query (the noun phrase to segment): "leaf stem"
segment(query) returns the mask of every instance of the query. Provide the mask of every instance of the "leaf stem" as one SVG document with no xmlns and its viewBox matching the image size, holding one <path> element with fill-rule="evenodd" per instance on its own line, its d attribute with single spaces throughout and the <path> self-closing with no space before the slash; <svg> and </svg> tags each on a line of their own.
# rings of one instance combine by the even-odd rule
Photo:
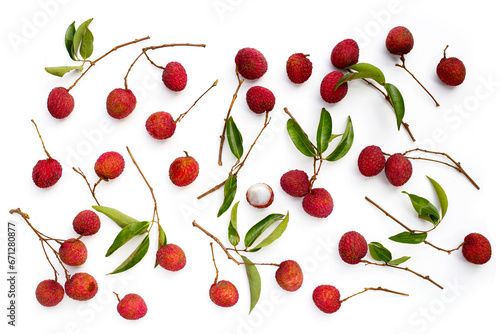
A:
<svg viewBox="0 0 500 334">
<path fill-rule="evenodd" d="M 395 291 L 380 287 L 376 288 L 371 287 L 367 288 L 364 288 L 364 290 L 354 294 L 339 301 L 341 302 L 341 303 L 346 301 L 351 298 L 358 295 L 371 290 L 374 291 L 382 291 L 399 295 L 405 296 L 409 296 L 409 294 Z"/>
<path fill-rule="evenodd" d="M 189 111 L 195 106 L 198 101 L 214 87 L 217 85 L 218 81 L 217 79 L 201 96 L 197 99 L 187 111 L 178 116 L 179 117 L 175 120 L 175 124 L 176 123 L 180 122 Z"/>
<path fill-rule="evenodd" d="M 398 67 L 402 68 L 413 77 L 413 78 L 424 90 L 432 99 L 436 105 L 436 107 L 437 107 L 441 106 L 439 104 L 433 96 L 425 87 L 415 76 L 415 75 L 410 72 L 406 66 L 404 57 L 402 54 L 401 58 L 402 64 L 395 64 L 396 67 Z"/>
</svg>

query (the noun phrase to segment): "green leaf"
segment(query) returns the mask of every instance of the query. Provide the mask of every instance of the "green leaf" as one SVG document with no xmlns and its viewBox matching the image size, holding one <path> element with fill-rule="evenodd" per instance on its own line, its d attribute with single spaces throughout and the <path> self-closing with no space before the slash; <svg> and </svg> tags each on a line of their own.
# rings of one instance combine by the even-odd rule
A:
<svg viewBox="0 0 500 334">
<path fill-rule="evenodd" d="M 83 71 L 83 66 L 60 66 L 58 67 L 45 67 L 45 71 L 49 73 L 50 74 L 60 77 L 64 76 L 67 73 L 73 70 Z"/>
<path fill-rule="evenodd" d="M 76 31 L 74 35 L 73 42 L 73 53 L 76 57 L 85 34 L 87 33 L 89 24 L 91 23 L 93 19 L 89 19 L 81 24 Z"/>
<path fill-rule="evenodd" d="M 345 75 L 339 81 L 336 85 L 335 89 L 336 89 L 345 82 L 350 81 L 357 79 L 369 78 L 374 80 L 383 86 L 385 83 L 385 77 L 383 73 L 380 69 L 373 65 L 366 63 L 357 63 L 346 68 L 357 72 L 353 73 L 349 73 Z"/>
<path fill-rule="evenodd" d="M 127 215 L 115 209 L 109 207 L 101 206 L 92 206 L 95 210 L 104 214 L 114 221 L 117 225 L 123 228 L 129 224 L 138 222 L 140 221 Z"/>
<path fill-rule="evenodd" d="M 159 230 L 158 246 L 158 250 L 159 249 L 167 244 L 167 237 L 165 232 L 160 224 L 158 224 Z M 156 268 L 158 266 L 158 262 L 156 259 L 155 262 L 154 268 Z"/>
<path fill-rule="evenodd" d="M 416 195 L 407 193 L 408 192 L 403 191 L 403 193 L 407 194 L 410 198 L 412 204 L 414 208 L 417 213 L 419 218 L 426 220 L 436 225 L 439 223 L 440 215 L 438 210 L 431 202 L 426 199 Z"/>
<path fill-rule="evenodd" d="M 389 83 L 385 83 L 385 85 L 384 86 L 387 92 L 392 105 L 394 109 L 396 115 L 398 131 L 400 128 L 405 112 L 405 107 L 403 98 L 399 90 L 393 85 Z"/>
<path fill-rule="evenodd" d="M 256 246 L 252 249 L 248 251 L 252 252 L 255 252 L 259 250 L 264 247 L 269 245 L 281 236 L 286 229 L 289 221 L 289 214 L 287 211 L 287 214 L 280 224 L 276 227 L 270 235 L 263 240 Z"/>
<path fill-rule="evenodd" d="M 131 239 L 136 236 L 142 234 L 146 232 L 150 224 L 151 223 L 147 221 L 132 223 L 124 227 L 117 235 L 111 246 L 109 248 L 105 256 L 107 257 L 114 253 L 118 249 L 126 243 Z"/>
<path fill-rule="evenodd" d="M 257 303 L 260 297 L 261 291 L 261 280 L 260 275 L 256 267 L 249 259 L 242 255 L 241 257 L 244 262 L 250 289 L 250 309 L 249 314 L 251 312 Z"/>
<path fill-rule="evenodd" d="M 94 40 L 94 36 L 93 35 L 89 29 L 88 28 L 86 32 L 83 36 L 82 42 L 80 48 L 80 55 L 81 55 L 83 59 L 88 59 L 92 55 L 94 47 L 93 44 Z"/>
<path fill-rule="evenodd" d="M 68 53 L 72 60 L 77 60 L 74 53 L 73 46 L 73 41 L 76 30 L 75 26 L 75 22 L 73 22 L 73 23 L 69 25 L 66 31 L 65 36 L 65 45 Z"/>
<path fill-rule="evenodd" d="M 300 152 L 306 156 L 311 157 L 315 157 L 317 154 L 315 149 L 313 145 L 310 141 L 297 122 L 290 118 L 287 122 L 287 130 L 290 137 L 295 146 Z"/>
<path fill-rule="evenodd" d="M 320 154 L 321 153 L 325 152 L 328 147 L 331 138 L 332 132 L 332 119 L 330 114 L 324 107 L 321 112 L 320 120 L 318 125 L 317 134 L 317 148 Z"/>
<path fill-rule="evenodd" d="M 386 263 L 390 265 L 396 266 L 405 262 L 409 260 L 411 258 L 408 256 L 404 256 L 397 259 L 392 260 Z"/>
<path fill-rule="evenodd" d="M 237 213 L 239 202 L 237 202 L 233 207 L 231 211 L 230 224 L 229 222 L 228 231 L 228 238 L 229 242 L 234 246 L 237 246 L 240 241 L 240 237 L 237 230 Z"/>
<path fill-rule="evenodd" d="M 358 73 L 347 73 L 338 81 L 334 89 L 335 90 L 342 84 L 352 80 L 355 79 L 355 75 Z"/>
<path fill-rule="evenodd" d="M 326 159 L 328 161 L 336 161 L 340 159 L 346 155 L 352 146 L 354 138 L 354 132 L 352 122 L 350 116 L 348 116 L 347 124 L 343 135 L 339 143 L 335 149 Z"/>
<path fill-rule="evenodd" d="M 232 116 L 228 119 L 227 123 L 227 127 L 226 130 L 228 142 L 231 151 L 235 157 L 239 160 L 242 156 L 244 151 L 243 150 L 243 141 L 242 136 L 235 123 Z"/>
<path fill-rule="evenodd" d="M 112 272 L 109 275 L 118 273 L 123 272 L 131 268 L 141 261 L 147 252 L 149 248 L 149 242 L 150 244 L 149 235 L 146 235 L 142 242 L 139 245 L 129 257 Z"/>
<path fill-rule="evenodd" d="M 389 237 L 390 240 L 401 243 L 410 244 L 417 244 L 421 243 L 425 241 L 427 236 L 427 233 L 426 233 L 424 233 L 403 232 L 396 235 Z"/>
<path fill-rule="evenodd" d="M 249 229 L 245 236 L 244 242 L 246 248 L 250 247 L 261 234 L 275 222 L 283 218 L 285 216 L 282 214 L 270 214 L 262 219 Z"/>
<path fill-rule="evenodd" d="M 441 213 L 441 220 L 443 219 L 447 211 L 448 207 L 448 201 L 447 196 L 445 192 L 441 186 L 434 180 L 428 176 L 427 177 L 430 181 L 431 182 L 438 197 L 439 203 L 440 203 Z"/>
<path fill-rule="evenodd" d="M 370 242 L 368 245 L 369 250 L 370 254 L 374 260 L 379 261 L 383 261 L 383 262 L 387 263 L 392 260 L 392 253 L 381 244 L 377 242 Z"/>
<path fill-rule="evenodd" d="M 231 205 L 234 199 L 236 193 L 237 187 L 237 179 L 235 175 L 231 174 L 226 181 L 224 187 L 224 199 L 222 204 L 218 212 L 217 217 L 220 217 L 223 213 L 227 211 Z"/>
<path fill-rule="evenodd" d="M 344 134 L 332 134 L 330 138 L 330 142 L 334 140 L 334 139 L 343 135 Z"/>
</svg>

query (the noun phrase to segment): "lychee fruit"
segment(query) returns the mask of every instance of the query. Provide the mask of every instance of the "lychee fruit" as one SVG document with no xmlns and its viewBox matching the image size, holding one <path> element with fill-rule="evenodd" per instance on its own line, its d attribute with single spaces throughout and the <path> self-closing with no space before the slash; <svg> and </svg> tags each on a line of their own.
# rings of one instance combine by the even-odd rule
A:
<svg viewBox="0 0 500 334">
<path fill-rule="evenodd" d="M 156 254 L 156 259 L 159 265 L 165 269 L 171 271 L 178 271 L 185 267 L 186 261 L 186 257 L 184 251 L 178 246 L 174 244 L 169 243 L 159 248 Z"/>
<path fill-rule="evenodd" d="M 410 178 L 412 174 L 412 165 L 409 159 L 404 156 L 400 153 L 397 153 L 390 156 L 387 160 L 385 166 L 385 173 L 388 180 L 392 185 L 397 186 L 401 186 L 407 182 Z"/>
<path fill-rule="evenodd" d="M 313 294 L 313 301 L 316 306 L 322 311 L 326 313 L 333 313 L 337 311 L 341 306 L 340 295 L 338 289 L 331 285 L 319 285 L 314 289 Z"/>
<path fill-rule="evenodd" d="M 66 117 L 73 111 L 74 107 L 74 99 L 67 89 L 63 87 L 57 87 L 52 89 L 48 96 L 47 103 L 47 107 L 49 112 L 54 118 L 58 119 L 62 119 Z"/>
<path fill-rule="evenodd" d="M 49 279 L 43 281 L 38 284 L 35 293 L 37 301 L 43 306 L 48 307 L 55 306 L 60 303 L 64 296 L 64 289 L 61 284 L 53 280 Z"/>
<path fill-rule="evenodd" d="M 321 218 L 326 218 L 332 213 L 334 205 L 333 200 L 330 194 L 326 189 L 322 188 L 314 188 L 303 198 L 302 205 L 305 212 L 314 217 Z"/>
<path fill-rule="evenodd" d="M 246 47 L 239 50 L 235 57 L 235 61 L 237 70 L 243 78 L 250 80 L 254 80 L 259 78 L 263 76 L 267 71 L 268 66 L 267 61 L 263 54 L 255 48 Z"/>
<path fill-rule="evenodd" d="M 52 158 L 47 159 L 39 160 L 33 168 L 32 173 L 32 177 L 34 184 L 40 188 L 47 188 L 53 186 L 61 178 L 62 174 L 62 167 L 60 163 L 56 160 Z"/>
<path fill-rule="evenodd" d="M 91 210 L 83 210 L 76 215 L 73 221 L 73 228 L 76 233 L 81 235 L 88 236 L 96 234 L 99 230 L 101 225 L 99 216 Z"/>
<path fill-rule="evenodd" d="M 122 119 L 126 117 L 132 113 L 136 106 L 137 101 L 135 96 L 132 91 L 128 89 L 116 88 L 110 92 L 107 98 L 106 103 L 106 107 L 108 114 L 112 117 L 116 119 Z"/>
<path fill-rule="evenodd" d="M 70 266 L 77 266 L 81 265 L 85 263 L 87 258 L 87 249 L 84 243 L 80 240 L 72 238 L 63 242 L 59 249 L 59 255 L 62 262 Z"/>
<path fill-rule="evenodd" d="M 284 290 L 292 292 L 298 290 L 302 286 L 303 280 L 303 273 L 300 266 L 296 261 L 290 260 L 285 261 L 281 262 L 275 274 L 275 277 L 278 284 Z"/>
<path fill-rule="evenodd" d="M 209 295 L 212 302 L 221 307 L 229 307 L 234 306 L 237 302 L 239 298 L 238 291 L 234 284 L 226 280 L 222 280 L 212 284 L 209 290 Z"/>
<path fill-rule="evenodd" d="M 349 264 L 358 264 L 361 260 L 367 253 L 368 249 L 367 243 L 364 237 L 359 233 L 355 231 L 350 231 L 345 233 L 344 233 L 340 240 L 338 248 L 341 259 L 345 262 Z"/>
<path fill-rule="evenodd" d="M 331 53 L 331 62 L 335 67 L 343 69 L 350 66 L 355 64 L 358 62 L 359 54 L 359 47 L 356 41 L 352 39 L 345 39 L 338 43 L 333 49 Z"/>
<path fill-rule="evenodd" d="M 173 61 L 168 63 L 165 67 L 162 74 L 162 80 L 166 87 L 171 90 L 177 92 L 182 91 L 186 87 L 187 83 L 187 75 L 184 67 L 178 62 Z"/>
<path fill-rule="evenodd" d="M 380 147 L 373 145 L 364 148 L 360 153 L 358 159 L 358 167 L 361 174 L 367 177 L 371 177 L 379 174 L 384 168 L 386 161 L 385 157 Z"/>
<path fill-rule="evenodd" d="M 130 320 L 136 320 L 141 318 L 145 316 L 147 312 L 147 306 L 143 298 L 137 294 L 132 293 L 125 295 L 121 300 L 120 298 L 117 306 L 117 310 L 120 315 L 125 319 Z"/>
<path fill-rule="evenodd" d="M 444 51 L 444 55 L 438 64 L 436 70 L 438 76 L 441 81 L 447 85 L 452 86 L 457 86 L 461 84 L 465 80 L 466 72 L 465 66 L 461 60 L 455 57 L 446 58 L 446 52 L 447 46 Z"/>
<path fill-rule="evenodd" d="M 412 50 L 414 43 L 413 36 L 409 30 L 405 27 L 401 26 L 397 26 L 390 30 L 387 36 L 386 41 L 386 48 L 391 54 L 398 55 L 402 56 L 408 53 Z"/>
<path fill-rule="evenodd" d="M 146 129 L 149 134 L 154 138 L 160 140 L 166 139 L 171 137 L 174 133 L 176 128 L 176 124 L 172 116 L 168 112 L 161 111 L 153 113 L 149 116 L 145 124 Z"/>
<path fill-rule="evenodd" d="M 261 86 L 253 86 L 247 91 L 246 96 L 246 100 L 249 108 L 255 113 L 259 114 L 270 111 L 274 108 L 275 102 L 275 97 L 271 90 Z"/>
<path fill-rule="evenodd" d="M 185 152 L 186 156 L 176 158 L 171 164 L 169 170 L 169 178 L 173 184 L 179 187 L 183 187 L 188 185 L 192 183 L 197 177 L 199 173 L 199 165 L 197 161 L 193 157 L 189 156 L 187 152 Z"/>
<path fill-rule="evenodd" d="M 93 276 L 87 273 L 76 273 L 70 277 L 70 279 L 66 281 L 65 286 L 65 291 L 68 296 L 73 299 L 80 301 L 84 301 L 92 299 L 98 291 L 98 286 L 97 282 Z"/>
<path fill-rule="evenodd" d="M 113 151 L 109 151 L 111 152 L 106 152 L 99 156 L 94 166 L 94 169 L 97 175 L 102 179 L 106 181 L 117 178 L 123 172 L 125 165 L 125 160 L 121 154 Z"/>
<path fill-rule="evenodd" d="M 324 77 L 321 83 L 320 88 L 320 94 L 323 100 L 328 103 L 336 103 L 342 100 L 346 96 L 348 89 L 347 82 L 342 84 L 336 89 L 335 88 L 340 79 L 344 76 L 341 72 L 337 71 L 332 71 Z"/>
<path fill-rule="evenodd" d="M 295 197 L 303 197 L 309 192 L 310 184 L 309 178 L 306 172 L 299 170 L 290 170 L 282 175 L 280 179 L 280 184 L 283 190 L 289 195 Z"/>
<path fill-rule="evenodd" d="M 274 199 L 274 193 L 271 187 L 264 183 L 256 183 L 248 188 L 246 194 L 246 198 L 249 204 L 257 208 L 264 208 L 268 207 L 273 203 Z"/>
<path fill-rule="evenodd" d="M 464 238 L 464 242 L 462 248 L 462 253 L 465 259 L 471 263 L 480 265 L 484 264 L 490 260 L 492 253 L 491 245 L 488 239 L 482 235 L 478 233 L 470 233 Z"/>
<path fill-rule="evenodd" d="M 286 66 L 286 70 L 288 78 L 295 84 L 299 84 L 303 83 L 309 79 L 312 73 L 312 69 L 313 67 L 312 63 L 308 57 L 309 56 L 302 53 L 295 53 L 290 56 L 287 61 Z"/>
</svg>

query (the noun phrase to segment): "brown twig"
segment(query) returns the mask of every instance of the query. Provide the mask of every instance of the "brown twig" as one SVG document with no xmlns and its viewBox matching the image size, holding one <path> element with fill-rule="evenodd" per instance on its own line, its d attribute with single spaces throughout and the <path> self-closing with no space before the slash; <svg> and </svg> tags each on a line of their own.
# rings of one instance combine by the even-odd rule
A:
<svg viewBox="0 0 500 334">
<path fill-rule="evenodd" d="M 459 250 L 464 244 L 464 242 L 461 243 L 457 248 L 449 250 L 443 249 L 432 244 L 426 240 L 425 239 L 424 243 L 440 251 L 446 252 L 446 253 L 450 254 L 455 251 Z"/>
<path fill-rule="evenodd" d="M 216 284 L 218 280 L 219 271 L 216 264 L 214 253 L 213 247 L 213 243 L 211 241 L 210 243 L 212 258 L 214 265 L 216 273 L 215 279 L 214 280 L 214 284 Z"/>
<path fill-rule="evenodd" d="M 364 290 L 354 294 L 339 301 L 341 302 L 341 303 L 346 301 L 351 298 L 358 295 L 371 290 L 374 291 L 382 291 L 399 295 L 405 296 L 409 296 L 409 294 L 405 293 L 403 293 L 387 289 L 381 287 L 375 288 L 372 287 L 368 288 L 364 288 Z"/>
<path fill-rule="evenodd" d="M 398 67 L 402 68 L 413 77 L 413 78 L 424 90 L 432 99 L 436 105 L 436 107 L 438 107 L 440 106 L 436 99 L 433 96 L 425 87 L 415 76 L 415 75 L 410 72 L 406 66 L 404 57 L 402 54 L 401 58 L 402 64 L 395 64 L 396 67 Z"/>
<path fill-rule="evenodd" d="M 97 204 L 98 205 L 100 206 L 100 204 L 95 194 L 95 189 L 99 181 L 94 185 L 94 188 L 92 188 L 85 175 L 81 170 L 82 169 L 78 169 L 78 171 L 75 167 L 71 168 L 77 173 L 82 176 L 86 183 L 93 197 Z"/>
<path fill-rule="evenodd" d="M 401 226 L 409 232 L 411 233 L 415 233 L 418 232 L 408 227 L 403 223 L 397 219 L 385 210 L 379 205 L 369 198 L 370 197 L 365 196 L 365 199 L 381 211 L 388 217 L 390 218 Z"/>
<path fill-rule="evenodd" d="M 195 106 L 198 101 L 214 87 L 217 85 L 218 81 L 217 79 L 201 96 L 197 99 L 187 111 L 179 115 L 175 122 L 176 123 L 180 122 L 189 111 Z"/>
<path fill-rule="evenodd" d="M 31 121 L 34 125 L 38 134 L 40 140 L 42 144 L 44 150 L 46 154 L 49 159 L 53 159 L 52 158 L 46 148 L 43 140 L 40 133 L 37 125 L 33 119 Z"/>
</svg>

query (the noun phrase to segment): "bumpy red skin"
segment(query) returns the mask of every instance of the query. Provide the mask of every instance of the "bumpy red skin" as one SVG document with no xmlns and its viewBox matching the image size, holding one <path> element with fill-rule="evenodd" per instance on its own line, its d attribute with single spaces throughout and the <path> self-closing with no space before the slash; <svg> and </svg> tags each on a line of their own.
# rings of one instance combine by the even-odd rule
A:
<svg viewBox="0 0 500 334">
<path fill-rule="evenodd" d="M 73 221 L 73 228 L 76 233 L 81 235 L 88 236 L 96 234 L 99 230 L 101 225 L 99 216 L 94 212 L 90 210 L 83 210 L 76 215 Z"/>
<path fill-rule="evenodd" d="M 370 177 L 377 175 L 384 169 L 386 161 L 385 157 L 380 148 L 380 147 L 373 145 L 364 148 L 360 153 L 358 160 L 358 168 L 360 172 L 363 176 Z"/>
<path fill-rule="evenodd" d="M 62 262 L 70 266 L 78 266 L 84 264 L 86 261 L 88 252 L 86 247 L 84 243 L 80 240 L 72 238 L 67 240 L 60 246 L 59 250 L 59 254 Z"/>
<path fill-rule="evenodd" d="M 465 66 L 462 61 L 454 57 L 448 58 L 442 58 L 439 63 L 436 69 L 436 72 L 440 80 L 447 85 L 452 86 L 457 86 L 461 84 L 465 80 L 466 72 Z"/>
<path fill-rule="evenodd" d="M 104 180 L 109 180 L 117 178 L 123 172 L 125 165 L 125 161 L 122 155 L 117 152 L 112 151 L 106 152 L 100 155 L 95 164 L 94 169 L 97 175 Z"/>
<path fill-rule="evenodd" d="M 338 68 L 344 68 L 348 67 L 357 63 L 359 58 L 359 47 L 356 41 L 352 39 L 345 39 L 337 44 L 333 49 L 331 55 L 331 61 L 334 66 Z"/>
<path fill-rule="evenodd" d="M 132 113 L 136 106 L 137 101 L 135 96 L 131 90 L 127 89 L 118 88 L 111 91 L 107 97 L 106 106 L 107 111 L 110 116 L 116 119 L 122 119 L 126 117 Z"/>
<path fill-rule="evenodd" d="M 209 290 L 209 295 L 212 302 L 221 307 L 231 307 L 235 305 L 239 300 L 239 296 L 237 288 L 230 282 L 225 280 L 218 281 L 220 282 L 212 284 Z"/>
<path fill-rule="evenodd" d="M 66 281 L 65 285 L 65 289 L 66 293 L 70 298 L 81 301 L 91 300 L 98 292 L 98 286 L 97 282 L 93 276 L 87 273 L 78 273 L 73 275 L 70 279 Z"/>
<path fill-rule="evenodd" d="M 491 259 L 492 253 L 491 245 L 488 239 L 482 235 L 478 233 L 469 233 L 464 239 L 464 243 L 462 247 L 462 253 L 464 257 L 467 261 L 477 265 L 481 265 L 486 263 Z"/>
<path fill-rule="evenodd" d="M 261 86 L 253 86 L 247 91 L 246 95 L 246 99 L 248 106 L 254 113 L 261 114 L 273 110 L 275 103 L 275 97 L 271 90 Z"/>
<path fill-rule="evenodd" d="M 300 266 L 296 261 L 290 260 L 286 260 L 281 263 L 275 274 L 275 277 L 278 284 L 284 290 L 292 292 L 298 290 L 302 286 L 303 280 L 303 273 Z"/>
<path fill-rule="evenodd" d="M 47 107 L 49 112 L 54 118 L 58 119 L 62 119 L 67 117 L 73 111 L 74 107 L 74 99 L 67 89 L 63 87 L 56 87 L 50 91 L 47 101 Z"/>
<path fill-rule="evenodd" d="M 295 84 L 299 84 L 303 83 L 309 79 L 312 73 L 313 66 L 312 63 L 307 56 L 302 53 L 295 53 L 288 58 L 286 65 L 286 70 L 288 78 Z"/>
<path fill-rule="evenodd" d="M 387 159 L 385 167 L 385 173 L 388 180 L 392 185 L 398 187 L 404 185 L 410 178 L 412 174 L 412 165 L 410 161 L 400 153 L 397 153 L 392 155 Z"/>
<path fill-rule="evenodd" d="M 326 218 L 332 213 L 334 204 L 331 196 L 327 190 L 323 188 L 316 188 L 311 190 L 303 199 L 302 205 L 305 212 L 314 217 L 321 218 Z"/>
<path fill-rule="evenodd" d="M 62 167 L 58 161 L 52 158 L 48 158 L 50 159 L 39 160 L 32 170 L 32 179 L 36 186 L 40 188 L 47 188 L 53 186 L 61 178 L 62 174 Z"/>
<path fill-rule="evenodd" d="M 182 269 L 186 264 L 186 257 L 184 251 L 178 246 L 174 244 L 168 244 L 159 248 L 156 254 L 156 258 L 160 266 L 167 270 L 172 271 L 178 271 Z"/>
<path fill-rule="evenodd" d="M 335 90 L 336 85 L 343 76 L 341 72 L 337 71 L 333 71 L 326 75 L 323 79 L 320 86 L 320 94 L 323 100 L 328 103 L 336 103 L 342 100 L 346 96 L 348 89 L 348 84 L 344 83 Z"/>
<path fill-rule="evenodd" d="M 248 80 L 255 80 L 263 76 L 267 71 L 268 66 L 267 61 L 263 54 L 259 51 L 253 48 L 246 47 L 238 51 L 235 57 L 235 61 L 236 65 L 238 71 L 242 77 Z"/>
<path fill-rule="evenodd" d="M 197 161 L 192 157 L 189 156 L 185 157 L 180 157 L 175 159 L 170 166 L 169 171 L 169 177 L 172 183 L 177 186 L 182 187 L 186 186 L 194 182 L 197 177 L 199 173 L 199 165 Z"/>
<path fill-rule="evenodd" d="M 283 190 L 289 195 L 295 197 L 304 197 L 309 191 L 310 183 L 308 175 L 304 171 L 300 170 L 292 170 L 283 174 L 280 180 L 280 184 Z"/>
<path fill-rule="evenodd" d="M 147 306 L 143 298 L 136 294 L 131 293 L 124 296 L 120 301 L 117 306 L 117 310 L 120 315 L 125 319 L 130 320 L 137 320 L 145 316 L 147 312 Z"/>
<path fill-rule="evenodd" d="M 317 286 L 313 292 L 313 300 L 316 306 L 322 311 L 329 314 L 336 312 L 340 308 L 341 304 L 340 299 L 340 294 L 338 290 L 334 286 L 328 285 L 321 285 Z"/>
<path fill-rule="evenodd" d="M 61 284 L 60 284 L 54 280 L 49 279 L 41 282 L 38 285 L 35 293 L 37 301 L 43 306 L 47 307 L 51 307 L 55 306 L 60 303 L 64 296 L 64 290 Z"/>
<path fill-rule="evenodd" d="M 402 26 L 398 26 L 390 30 L 387 36 L 386 41 L 386 48 L 391 54 L 398 55 L 402 56 L 408 53 L 412 50 L 414 43 L 413 37 L 410 31 L 406 28 Z"/>
<path fill-rule="evenodd" d="M 349 264 L 358 264 L 361 260 L 367 253 L 368 249 L 367 243 L 365 239 L 362 235 L 355 231 L 349 231 L 344 234 L 341 238 L 338 246 L 340 256 L 343 261 Z"/>
<path fill-rule="evenodd" d="M 162 140 L 170 138 L 174 133 L 176 128 L 176 124 L 172 116 L 167 112 L 162 111 L 151 114 L 148 118 L 145 125 L 147 131 L 154 139 Z"/>
<path fill-rule="evenodd" d="M 162 74 L 162 80 L 166 87 L 171 90 L 177 92 L 182 91 L 186 87 L 187 83 L 187 74 L 184 67 L 179 62 L 170 62 L 166 65 Z"/>
</svg>

